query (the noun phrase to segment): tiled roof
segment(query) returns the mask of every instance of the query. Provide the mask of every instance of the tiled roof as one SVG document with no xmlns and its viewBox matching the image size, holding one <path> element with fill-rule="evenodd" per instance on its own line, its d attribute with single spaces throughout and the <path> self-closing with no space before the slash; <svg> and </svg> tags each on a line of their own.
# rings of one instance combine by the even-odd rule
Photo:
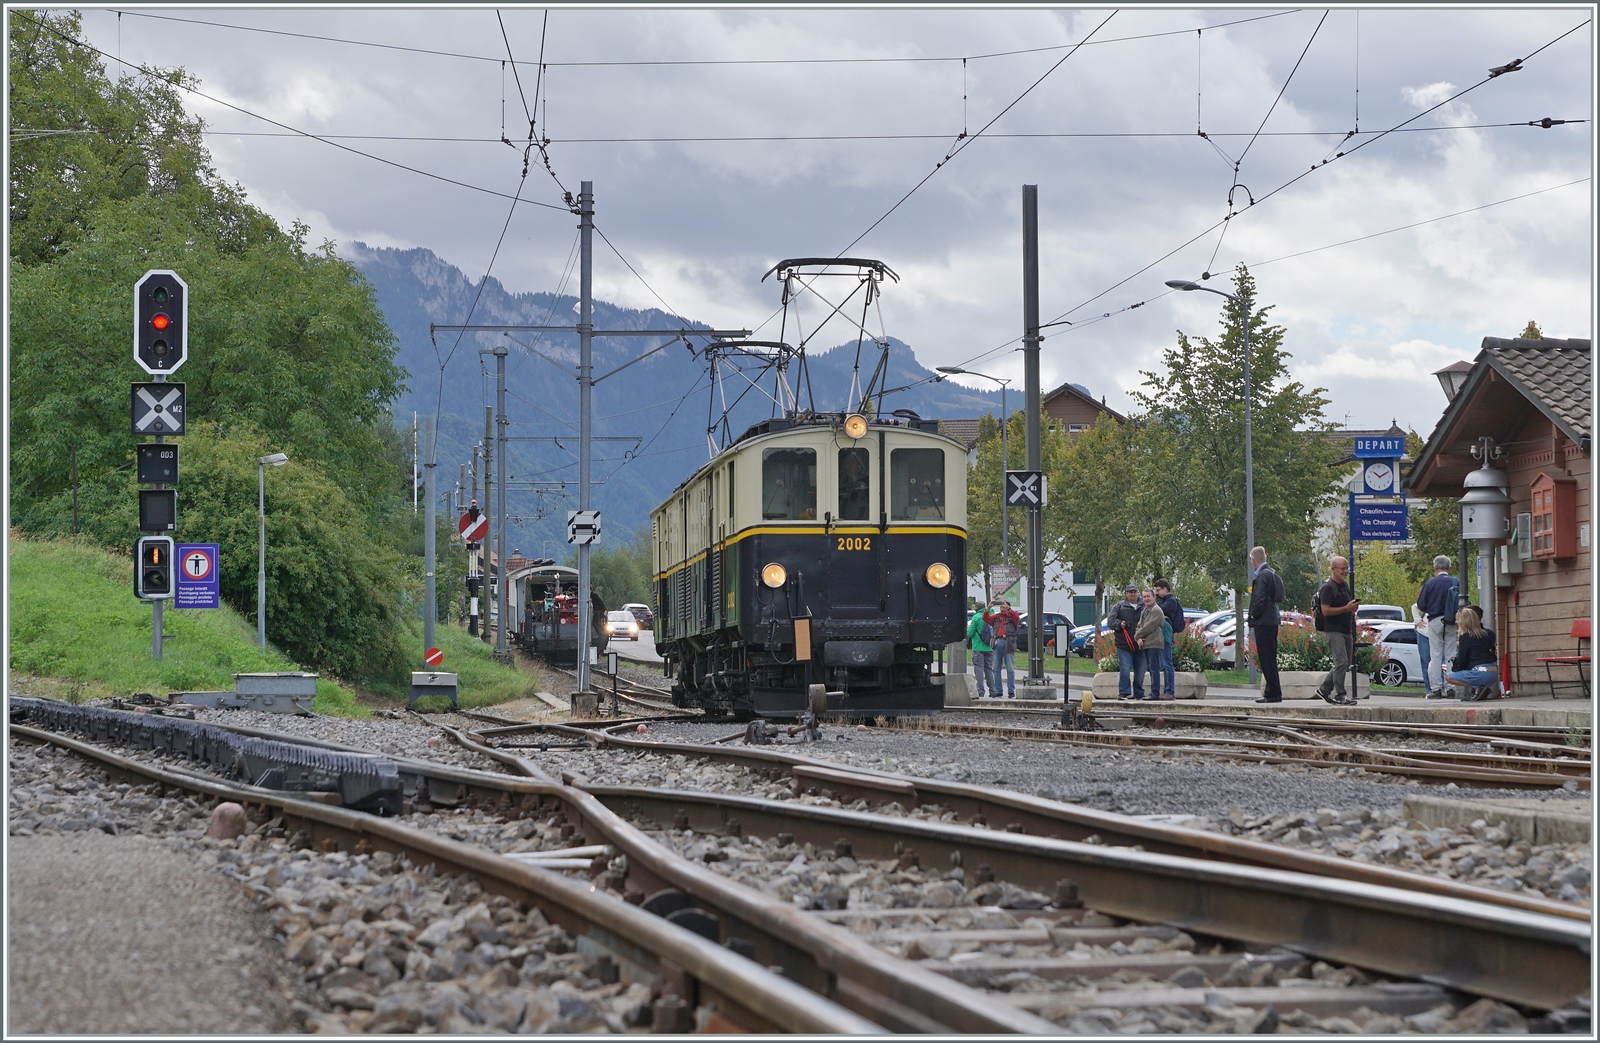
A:
<svg viewBox="0 0 1600 1043">
<path fill-rule="evenodd" d="M 1583 434 L 1591 431 L 1592 409 L 1591 382 L 1591 342 L 1586 339 L 1520 339 L 1484 338 L 1482 346 L 1485 352 L 1490 353 L 1491 365 L 1519 387 L 1524 394 L 1540 405 L 1571 433 Z"/>
<path fill-rule="evenodd" d="M 940 424 L 940 432 L 960 441 L 970 450 L 978 442 L 980 419 L 941 419 Z"/>
</svg>

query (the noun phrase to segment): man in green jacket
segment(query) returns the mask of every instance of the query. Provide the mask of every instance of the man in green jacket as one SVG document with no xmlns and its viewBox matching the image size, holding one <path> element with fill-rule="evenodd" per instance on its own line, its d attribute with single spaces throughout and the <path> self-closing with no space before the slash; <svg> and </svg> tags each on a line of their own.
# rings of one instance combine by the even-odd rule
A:
<svg viewBox="0 0 1600 1043">
<path fill-rule="evenodd" d="M 967 630 L 967 639 L 973 654 L 972 658 L 977 680 L 977 697 L 984 698 L 986 687 L 993 687 L 993 646 L 983 640 L 983 632 L 986 625 L 983 618 L 983 612 L 979 610 L 972 613 Z M 996 698 L 1000 694 L 995 692 Z"/>
</svg>

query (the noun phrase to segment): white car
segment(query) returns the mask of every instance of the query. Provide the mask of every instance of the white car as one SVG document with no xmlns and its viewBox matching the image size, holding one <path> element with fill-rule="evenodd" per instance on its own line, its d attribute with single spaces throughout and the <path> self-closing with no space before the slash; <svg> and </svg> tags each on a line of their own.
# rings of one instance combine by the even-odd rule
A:
<svg viewBox="0 0 1600 1043">
<path fill-rule="evenodd" d="M 1209 642 L 1217 628 L 1232 621 L 1235 612 L 1229 608 L 1205 614 L 1196 619 L 1189 622 L 1189 629 Z"/>
<path fill-rule="evenodd" d="M 1218 668 L 1233 669 L 1237 661 L 1236 650 L 1236 622 L 1230 618 L 1219 623 L 1204 637 L 1212 646 L 1216 656 Z"/>
<path fill-rule="evenodd" d="M 609 637 L 616 639 L 638 640 L 639 632 L 639 625 L 632 612 L 625 610 L 614 610 L 607 613 L 605 625 L 606 632 Z"/>
<path fill-rule="evenodd" d="M 1407 612 L 1400 606 L 1376 604 L 1363 604 L 1357 611 L 1357 618 L 1359 622 L 1368 623 L 1376 623 L 1380 621 L 1407 621 Z"/>
<path fill-rule="evenodd" d="M 1415 625 L 1411 622 L 1384 620 L 1368 624 L 1377 634 L 1376 646 L 1387 653 L 1388 659 L 1379 667 L 1375 679 L 1377 684 L 1390 687 L 1396 687 L 1411 683 L 1426 685 L 1422 672 Z"/>
</svg>

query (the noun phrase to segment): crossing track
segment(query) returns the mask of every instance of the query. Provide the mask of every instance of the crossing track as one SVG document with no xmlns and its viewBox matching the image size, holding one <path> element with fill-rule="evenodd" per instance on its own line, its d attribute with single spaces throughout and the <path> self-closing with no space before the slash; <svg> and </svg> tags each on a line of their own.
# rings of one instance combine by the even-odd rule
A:
<svg viewBox="0 0 1600 1043">
<path fill-rule="evenodd" d="M 818 915 L 744 886 L 672 853 L 641 828 L 673 826 L 706 834 L 766 837 L 823 849 L 843 843 L 860 858 L 905 860 L 911 851 L 926 865 L 988 866 L 997 880 L 1059 896 L 1075 892 L 1087 908 L 1120 921 L 1173 928 L 1240 947 L 1278 947 L 1308 957 L 1543 1010 L 1556 1009 L 1587 987 L 1590 967 L 1588 923 L 1536 912 L 1350 880 L 1122 847 L 1110 836 L 1098 844 L 781 801 L 643 788 L 563 785 L 398 760 L 402 779 L 415 775 L 426 785 L 412 797 L 443 806 L 480 805 L 512 815 L 563 815 L 591 844 L 607 844 L 626 856 L 625 880 L 610 882 L 638 893 L 676 891 L 705 913 L 719 942 L 737 939 L 756 964 L 779 966 L 783 985 L 803 985 L 883 1027 L 899 1031 L 1060 1031 L 1002 993 L 987 993 L 945 977 L 936 962 L 899 960 Z M 266 791 L 248 790 L 131 761 L 69 739 L 13 725 L 13 734 L 67 746 L 126 772 L 160 771 L 163 783 L 273 806 L 304 821 L 315 837 L 339 844 L 369 843 L 478 873 L 554 903 L 555 886 L 533 887 L 547 875 L 499 864 L 513 861 L 398 825 Z M 722 999 L 737 1025 L 759 1024 L 736 996 Z M 612 913 L 625 904 L 582 890 Z M 1035 808 L 1035 821 L 1064 826 L 1044 808 Z M 1023 804 L 988 806 L 997 813 L 1021 811 Z M 1412 996 L 1419 1004 L 1439 994 Z M 720 996 L 716 980 L 704 989 Z"/>
</svg>

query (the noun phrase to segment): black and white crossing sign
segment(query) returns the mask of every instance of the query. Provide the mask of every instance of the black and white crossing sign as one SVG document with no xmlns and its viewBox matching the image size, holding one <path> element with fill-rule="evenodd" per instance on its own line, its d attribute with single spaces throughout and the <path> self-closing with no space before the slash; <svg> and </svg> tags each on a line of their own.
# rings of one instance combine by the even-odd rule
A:
<svg viewBox="0 0 1600 1043">
<path fill-rule="evenodd" d="M 1005 497 L 1007 505 L 1027 507 L 1044 506 L 1047 501 L 1047 485 L 1046 476 L 1041 471 L 1007 470 L 1006 475 Z"/>
<path fill-rule="evenodd" d="M 601 528 L 601 513 L 597 510 L 577 510 L 568 512 L 567 534 L 568 544 L 579 545 L 594 544 L 600 542 Z"/>
<path fill-rule="evenodd" d="M 132 383 L 131 400 L 132 435 L 183 435 L 185 431 L 185 384 L 181 382 L 171 383 Z"/>
</svg>

